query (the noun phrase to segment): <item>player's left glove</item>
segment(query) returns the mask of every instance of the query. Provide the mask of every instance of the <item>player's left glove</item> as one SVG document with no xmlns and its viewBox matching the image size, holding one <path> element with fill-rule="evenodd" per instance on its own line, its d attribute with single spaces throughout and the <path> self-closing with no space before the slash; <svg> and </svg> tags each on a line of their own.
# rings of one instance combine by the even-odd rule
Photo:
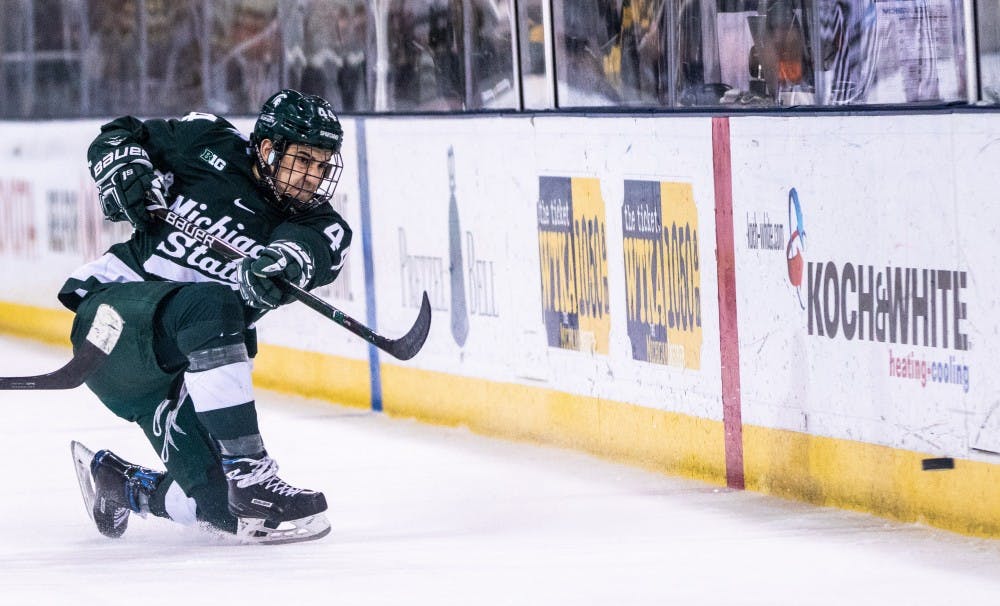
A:
<svg viewBox="0 0 1000 606">
<path fill-rule="evenodd" d="M 302 288 L 307 288 L 315 273 L 315 266 L 312 256 L 304 246 L 292 240 L 277 240 L 263 249 L 257 259 L 248 258 L 241 261 L 237 274 L 237 281 L 242 299 L 250 306 L 262 309 L 272 309 L 292 301 L 293 297 L 282 289 L 272 278 L 281 278 Z"/>
</svg>

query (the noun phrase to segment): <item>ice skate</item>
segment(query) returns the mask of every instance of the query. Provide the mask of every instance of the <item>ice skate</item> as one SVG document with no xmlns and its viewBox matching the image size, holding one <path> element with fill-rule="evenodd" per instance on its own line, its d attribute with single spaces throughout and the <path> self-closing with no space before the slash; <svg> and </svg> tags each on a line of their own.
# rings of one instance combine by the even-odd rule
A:
<svg viewBox="0 0 1000 606">
<path fill-rule="evenodd" d="M 238 519 L 237 537 L 248 542 L 275 544 L 319 539 L 330 532 L 330 524 L 323 512 L 327 509 L 325 497 L 321 492 L 297 488 L 289 485 L 277 476 L 277 463 L 263 452 L 260 456 L 223 459 L 223 469 L 228 482 L 229 496 L 229 509 Z"/>
<path fill-rule="evenodd" d="M 162 479 L 164 474 L 126 462 L 109 451 L 103 450 L 95 454 L 80 443 L 72 441 L 71 449 L 84 503 L 88 513 L 100 533 L 111 538 L 119 538 L 126 531 L 130 513 L 135 512 L 143 516 L 149 511 L 148 504 L 149 497 Z"/>
</svg>

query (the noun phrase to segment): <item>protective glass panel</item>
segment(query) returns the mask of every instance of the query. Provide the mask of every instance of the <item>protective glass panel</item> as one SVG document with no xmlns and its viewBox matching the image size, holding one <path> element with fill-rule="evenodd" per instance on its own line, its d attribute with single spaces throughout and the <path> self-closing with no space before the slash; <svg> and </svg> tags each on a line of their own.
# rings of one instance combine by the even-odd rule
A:
<svg viewBox="0 0 1000 606">
<path fill-rule="evenodd" d="M 111 114 L 146 112 L 155 112 L 162 115 L 181 115 L 193 110 L 222 112 L 227 106 L 223 91 L 207 99 L 215 103 L 207 105 L 205 82 L 211 82 L 208 59 L 209 45 L 205 43 L 211 36 L 208 24 L 212 14 L 199 0 L 148 0 L 144 3 L 147 14 L 140 16 L 139 23 L 145 25 L 146 31 L 139 49 L 131 56 L 133 63 L 141 63 L 141 75 L 130 81 L 138 88 L 136 96 L 117 101 L 118 106 Z"/>
<path fill-rule="evenodd" d="M 677 16 L 676 103 L 682 106 L 744 106 L 807 105 L 816 103 L 811 24 L 812 14 L 811 3 L 802 0 L 683 0 L 679 3 Z"/>
<path fill-rule="evenodd" d="M 286 74 L 288 86 L 309 94 L 319 95 L 329 101 L 336 110 L 347 113 L 373 110 L 373 100 L 368 79 L 368 53 L 374 49 L 374 29 L 366 1 L 359 0 L 314 0 L 304 3 L 297 0 L 283 0 L 282 5 L 283 40 L 285 48 Z"/>
<path fill-rule="evenodd" d="M 451 111 L 467 109 L 498 109 L 518 107 L 514 80 L 510 0 L 392 0 L 386 17 L 388 71 L 385 84 L 385 104 L 376 103 L 376 109 L 408 111 Z"/>
<path fill-rule="evenodd" d="M 36 0 L 32 2 L 9 2 L 4 4 L 3 22 L 0 26 L 0 114 L 5 117 L 56 117 L 77 113 L 79 108 L 89 105 L 84 72 L 87 47 L 85 14 L 79 4 L 70 0 Z"/>
<path fill-rule="evenodd" d="M 462 36 L 459 48 L 463 49 L 464 67 L 468 84 L 466 109 L 508 109 L 518 107 L 517 90 L 514 79 L 512 35 L 512 14 L 510 10 L 510 0 L 464 0 L 460 4 L 462 8 Z"/>
<path fill-rule="evenodd" d="M 266 97 L 284 85 L 324 96 L 341 111 L 450 111 L 517 108 L 582 107 L 708 107 L 940 103 L 966 100 L 967 81 L 962 0 L 488 0 L 49 0 L 3 0 L 4 17 L 0 22 L 0 117 L 31 118 L 119 115 L 176 115 L 190 110 L 252 116 Z M 982 98 L 1000 104 L 1000 11 L 996 2 L 976 2 Z M 516 5 L 520 83 L 512 40 Z"/>
<path fill-rule="evenodd" d="M 1000 104 L 1000 4 L 994 0 L 976 2 L 979 60 L 979 78 L 981 86 L 980 96 L 983 101 L 993 104 Z"/>
<path fill-rule="evenodd" d="M 459 44 L 461 34 L 449 0 L 396 0 L 391 2 L 387 17 L 386 37 L 388 70 L 386 81 L 386 101 L 384 109 L 402 111 L 449 111 L 463 108 L 465 87 Z"/>
<path fill-rule="evenodd" d="M 553 107 L 554 102 L 548 90 L 549 82 L 546 66 L 546 53 L 547 43 L 542 0 L 519 0 L 517 4 L 518 10 L 518 19 L 520 67 L 522 94 L 525 109 L 545 109 Z"/>
<path fill-rule="evenodd" d="M 256 114 L 265 100 L 281 87 L 282 63 L 281 22 L 279 18 L 277 0 L 217 0 L 203 5 L 211 16 L 212 29 L 208 100 L 208 109 L 214 113 L 229 114 Z"/>
<path fill-rule="evenodd" d="M 820 33 L 822 101 L 830 105 L 880 103 L 945 102 L 964 99 L 966 85 L 962 6 L 960 0 L 817 0 Z"/>
<path fill-rule="evenodd" d="M 666 58 L 668 32 L 664 0 L 602 0 L 587 2 L 574 2 L 570 0 L 555 0 L 553 6 L 558 107 L 657 105 L 666 102 L 667 81 Z"/>
</svg>

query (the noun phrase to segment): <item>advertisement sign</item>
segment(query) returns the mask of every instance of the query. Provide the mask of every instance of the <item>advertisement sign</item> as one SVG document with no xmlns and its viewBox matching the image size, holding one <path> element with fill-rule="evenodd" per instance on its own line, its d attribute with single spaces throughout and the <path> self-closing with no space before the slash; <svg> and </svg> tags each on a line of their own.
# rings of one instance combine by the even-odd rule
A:
<svg viewBox="0 0 1000 606">
<path fill-rule="evenodd" d="M 607 248 L 605 205 L 601 196 L 599 180 L 582 178 L 539 177 L 538 215 L 539 253 L 543 309 L 548 346 L 607 355 L 610 325 L 609 308 Z"/>
<path fill-rule="evenodd" d="M 624 201 L 622 213 L 628 332 L 633 359 L 699 370 L 701 365 L 702 325 L 701 304 L 700 257 L 698 247 L 698 219 L 691 184 L 632 180 L 626 180 L 624 186 Z"/>
<path fill-rule="evenodd" d="M 951 456 L 969 456 L 992 397 L 983 389 L 980 372 L 997 353 L 995 339 L 984 329 L 985 311 L 999 293 L 976 279 L 995 259 L 982 259 L 975 242 L 987 242 L 990 219 L 971 224 L 960 213 L 953 172 L 940 170 L 940 159 L 951 155 L 957 136 L 942 140 L 939 132 L 948 122 L 932 117 L 853 117 L 820 118 L 815 133 L 797 131 L 793 137 L 774 136 L 776 121 L 757 118 L 733 122 L 733 163 L 745 169 L 734 173 L 734 214 L 747 235 L 742 247 L 737 239 L 737 288 L 741 349 L 744 422 Z M 831 138 L 822 133 L 834 129 L 839 136 Z"/>
</svg>

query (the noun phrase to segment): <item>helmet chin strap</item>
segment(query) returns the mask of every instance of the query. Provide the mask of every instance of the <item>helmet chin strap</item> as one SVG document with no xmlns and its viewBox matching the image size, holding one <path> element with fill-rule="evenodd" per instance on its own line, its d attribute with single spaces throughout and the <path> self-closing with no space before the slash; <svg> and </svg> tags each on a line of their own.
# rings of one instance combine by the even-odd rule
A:
<svg viewBox="0 0 1000 606">
<path fill-rule="evenodd" d="M 265 159 L 262 151 L 263 143 L 256 150 L 256 154 L 266 168 L 269 175 L 273 179 L 277 174 L 277 164 L 287 147 L 287 145 L 280 141 L 269 140 L 270 148 Z"/>
<path fill-rule="evenodd" d="M 254 172 L 261 184 L 266 186 L 276 202 L 282 204 L 285 209 L 291 208 L 291 204 L 284 200 L 285 196 L 279 194 L 276 180 L 277 172 L 277 167 L 274 165 L 277 158 L 277 153 L 274 147 L 274 142 L 271 142 L 271 148 L 267 154 L 266 160 L 260 147 L 255 147 L 254 154 L 257 159 L 254 168 Z"/>
</svg>

